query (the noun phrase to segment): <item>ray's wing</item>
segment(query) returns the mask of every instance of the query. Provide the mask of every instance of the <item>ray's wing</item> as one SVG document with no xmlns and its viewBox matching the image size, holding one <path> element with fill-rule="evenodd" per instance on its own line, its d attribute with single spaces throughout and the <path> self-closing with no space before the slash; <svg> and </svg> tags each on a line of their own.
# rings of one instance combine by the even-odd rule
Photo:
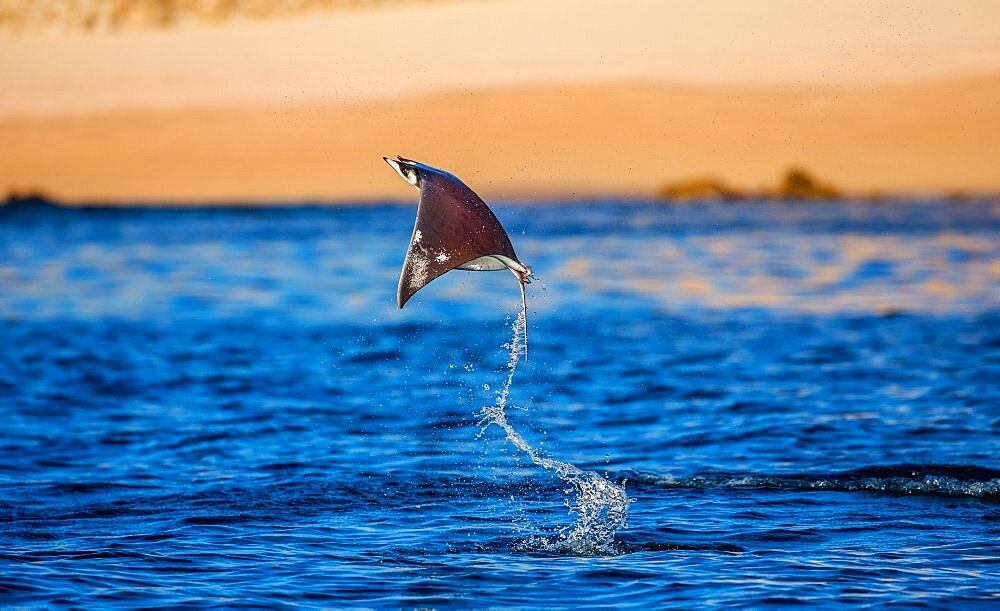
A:
<svg viewBox="0 0 1000 611">
<path fill-rule="evenodd" d="M 415 225 L 400 277 L 397 293 L 397 304 L 401 308 L 414 293 L 436 278 L 449 271 L 484 256 L 499 255 L 517 261 L 510 239 L 496 217 L 478 195 L 456 178 L 443 172 L 427 172 L 421 176 L 420 197 Z"/>
</svg>

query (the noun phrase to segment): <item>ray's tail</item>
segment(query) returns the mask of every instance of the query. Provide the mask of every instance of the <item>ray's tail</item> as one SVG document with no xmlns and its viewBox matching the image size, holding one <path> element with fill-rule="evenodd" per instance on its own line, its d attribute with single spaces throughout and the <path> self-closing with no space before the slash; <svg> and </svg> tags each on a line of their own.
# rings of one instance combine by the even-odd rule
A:
<svg viewBox="0 0 1000 611">
<path fill-rule="evenodd" d="M 533 275 L 530 267 L 524 266 L 522 270 L 515 269 L 511 266 L 510 270 L 518 281 L 522 300 L 522 310 L 521 317 L 523 320 L 523 345 L 521 348 L 521 353 L 516 356 L 520 357 L 522 353 L 526 362 L 528 359 L 527 351 L 528 345 L 528 333 L 527 314 L 526 291 L 526 285 L 531 283 Z M 519 325 L 515 324 L 515 333 Z"/>
<path fill-rule="evenodd" d="M 526 281 L 518 277 L 520 287 L 522 302 L 522 316 L 524 320 L 523 327 L 523 332 L 524 344 L 523 348 L 525 363 L 528 359 L 528 329 L 527 316 L 526 293 Z"/>
</svg>

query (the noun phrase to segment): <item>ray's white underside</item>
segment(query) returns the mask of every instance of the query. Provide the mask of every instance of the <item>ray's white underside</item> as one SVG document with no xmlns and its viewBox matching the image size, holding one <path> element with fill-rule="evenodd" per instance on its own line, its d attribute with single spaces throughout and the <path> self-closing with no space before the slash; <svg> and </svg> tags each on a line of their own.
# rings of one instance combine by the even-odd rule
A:
<svg viewBox="0 0 1000 611">
<path fill-rule="evenodd" d="M 526 267 L 514 260 L 502 255 L 487 255 L 472 260 L 457 267 L 457 269 L 468 271 L 498 271 L 508 269 L 524 274 L 528 271 Z"/>
</svg>

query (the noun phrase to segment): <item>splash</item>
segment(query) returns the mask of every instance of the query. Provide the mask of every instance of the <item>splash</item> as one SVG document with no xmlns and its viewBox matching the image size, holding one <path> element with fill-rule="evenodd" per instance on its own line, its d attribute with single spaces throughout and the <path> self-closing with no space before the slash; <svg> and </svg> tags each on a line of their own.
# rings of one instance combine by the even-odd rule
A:
<svg viewBox="0 0 1000 611">
<path fill-rule="evenodd" d="M 513 336 L 510 345 L 510 355 L 506 380 L 497 395 L 497 404 L 483 408 L 481 424 L 484 432 L 491 425 L 499 426 L 505 432 L 507 440 L 529 457 L 534 464 L 552 471 L 563 481 L 571 486 L 575 496 L 568 504 L 571 513 L 576 514 L 576 520 L 554 537 L 536 542 L 541 549 L 562 553 L 593 555 L 620 553 L 614 542 L 614 535 L 625 526 L 630 502 L 623 486 L 610 481 L 596 473 L 582 470 L 574 465 L 543 456 L 518 433 L 508 421 L 506 412 L 511 384 L 518 364 L 526 349 L 526 309 L 521 311 L 513 325 Z"/>
</svg>

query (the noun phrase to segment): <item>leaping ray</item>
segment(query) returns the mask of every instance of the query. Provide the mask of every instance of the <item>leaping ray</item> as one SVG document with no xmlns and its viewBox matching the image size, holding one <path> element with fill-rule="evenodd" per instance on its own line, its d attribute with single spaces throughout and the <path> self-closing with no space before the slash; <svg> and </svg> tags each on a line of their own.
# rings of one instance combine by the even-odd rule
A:
<svg viewBox="0 0 1000 611">
<path fill-rule="evenodd" d="M 526 319 L 525 284 L 530 283 L 531 269 L 518 259 L 508 235 L 494 214 L 478 195 L 453 174 L 400 156 L 396 160 L 384 157 L 385 161 L 410 184 L 419 190 L 420 195 L 414 229 L 404 262 L 397 291 L 397 304 L 401 309 L 412 295 L 436 278 L 453 269 L 472 271 L 493 271 L 509 269 L 518 280 L 521 291 L 523 312 Z M 525 340 L 527 340 L 527 326 L 525 321 Z"/>
</svg>

